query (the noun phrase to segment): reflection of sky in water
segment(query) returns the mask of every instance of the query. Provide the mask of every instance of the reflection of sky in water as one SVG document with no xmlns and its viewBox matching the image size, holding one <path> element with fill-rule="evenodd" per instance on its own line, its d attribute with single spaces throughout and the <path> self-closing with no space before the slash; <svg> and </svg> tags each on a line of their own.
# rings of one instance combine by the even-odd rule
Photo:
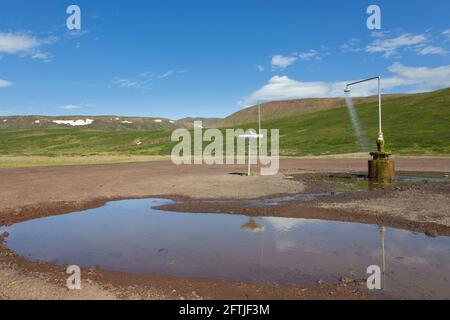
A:
<svg viewBox="0 0 450 320">
<path fill-rule="evenodd" d="M 265 217 L 260 219 L 264 222 L 265 222 L 269 223 L 276 231 L 281 233 L 284 232 L 288 232 L 303 225 L 312 225 L 313 223 L 317 223 L 320 221 L 313 220 L 309 220 L 290 218 L 284 218 L 278 217 L 280 218 L 270 217 Z"/>
<path fill-rule="evenodd" d="M 382 265 L 381 244 L 381 234 L 378 226 L 360 224 L 289 218 L 262 217 L 252 218 L 236 215 L 173 213 L 155 210 L 149 207 L 169 202 L 162 200 L 130 200 L 107 203 L 104 207 L 71 214 L 32 220 L 5 228 L 10 234 L 6 242 L 10 248 L 30 258 L 84 266 L 97 265 L 110 270 L 144 273 L 164 274 L 249 281 L 274 281 L 286 283 L 311 283 L 320 280 L 336 282 L 342 276 L 366 278 L 366 268 L 370 265 Z M 386 228 L 385 234 L 386 274 L 387 293 L 392 296 L 406 298 L 450 298 L 450 239 L 446 237 L 431 239 L 424 235 L 396 229 Z"/>
</svg>

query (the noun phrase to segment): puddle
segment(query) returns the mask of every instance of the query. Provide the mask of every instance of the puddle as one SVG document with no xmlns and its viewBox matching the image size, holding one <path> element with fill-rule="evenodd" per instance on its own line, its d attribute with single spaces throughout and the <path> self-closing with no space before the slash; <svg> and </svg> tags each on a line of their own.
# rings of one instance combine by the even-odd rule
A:
<svg viewBox="0 0 450 320">
<path fill-rule="evenodd" d="M 450 237 L 429 238 L 424 235 L 386 227 L 383 238 L 379 226 L 362 224 L 286 218 L 261 217 L 253 218 L 236 215 L 176 213 L 156 210 L 151 207 L 171 203 L 171 201 L 159 199 L 114 201 L 100 208 L 58 216 L 36 219 L 0 229 L 10 232 L 6 246 L 32 260 L 52 261 L 61 264 L 75 264 L 81 266 L 99 266 L 108 270 L 130 272 L 232 280 L 273 282 L 297 284 L 313 284 L 319 280 L 338 282 L 340 277 L 367 278 L 366 270 L 369 265 L 383 266 L 382 239 L 384 244 L 386 278 L 383 295 L 396 298 L 450 298 Z"/>
</svg>

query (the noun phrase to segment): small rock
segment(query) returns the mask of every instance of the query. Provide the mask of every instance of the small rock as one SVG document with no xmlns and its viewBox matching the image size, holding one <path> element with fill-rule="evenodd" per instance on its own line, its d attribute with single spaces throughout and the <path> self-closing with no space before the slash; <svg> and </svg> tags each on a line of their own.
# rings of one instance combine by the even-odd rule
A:
<svg viewBox="0 0 450 320">
<path fill-rule="evenodd" d="M 345 284 L 345 285 L 350 283 L 354 281 L 353 280 L 349 278 L 343 277 L 340 278 L 340 282 L 341 284 Z"/>
<path fill-rule="evenodd" d="M 195 292 L 197 291 L 192 291 L 192 295 L 196 298 L 200 298 L 200 296 Z"/>
<path fill-rule="evenodd" d="M 438 237 L 439 233 L 438 235 L 437 231 L 433 230 L 429 230 L 425 232 L 425 235 L 429 237 L 434 238 Z"/>
<path fill-rule="evenodd" d="M 363 279 L 358 279 L 357 281 L 356 279 L 356 284 L 359 286 L 365 286 L 367 282 L 367 280 Z"/>
</svg>

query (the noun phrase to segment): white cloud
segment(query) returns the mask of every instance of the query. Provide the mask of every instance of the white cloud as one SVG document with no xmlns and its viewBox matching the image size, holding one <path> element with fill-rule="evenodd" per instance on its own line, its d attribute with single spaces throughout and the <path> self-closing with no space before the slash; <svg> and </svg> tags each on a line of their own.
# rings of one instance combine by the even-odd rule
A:
<svg viewBox="0 0 450 320">
<path fill-rule="evenodd" d="M 67 110 L 81 109 L 83 107 L 79 105 L 75 105 L 69 104 L 70 105 L 65 105 L 60 108 Z"/>
<path fill-rule="evenodd" d="M 51 60 L 51 59 L 48 53 L 41 52 L 37 52 L 31 55 L 33 56 L 30 56 L 34 59 L 42 60 L 46 62 L 50 62 Z"/>
<path fill-rule="evenodd" d="M 28 52 L 38 47 L 40 44 L 39 40 L 36 38 L 26 34 L 14 33 L 0 33 L 0 51 L 5 53 L 14 54 L 22 52 Z"/>
<path fill-rule="evenodd" d="M 5 87 L 11 86 L 12 84 L 12 82 L 6 80 L 0 79 L 0 88 Z"/>
<path fill-rule="evenodd" d="M 121 88 L 134 88 L 138 89 L 151 90 L 150 83 L 155 80 L 164 79 L 170 77 L 174 75 L 182 74 L 186 72 L 185 70 L 170 70 L 166 72 L 159 75 L 155 75 L 150 71 L 146 71 L 142 72 L 135 77 L 137 79 L 132 79 L 117 77 L 115 77 L 112 83 L 117 86 Z"/>
<path fill-rule="evenodd" d="M 87 107 L 95 107 L 95 104 L 87 103 L 82 103 L 80 104 L 69 104 L 61 106 L 60 108 L 66 110 L 72 110 L 81 109 Z"/>
<path fill-rule="evenodd" d="M 442 34 L 442 35 L 447 36 L 449 36 L 450 38 L 450 29 L 447 29 L 443 31 Z"/>
<path fill-rule="evenodd" d="M 13 54 L 22 54 L 20 55 L 30 56 L 34 59 L 40 59 L 48 62 L 50 59 L 48 54 L 43 52 L 38 51 L 38 48 L 43 45 L 53 44 L 58 39 L 55 37 L 51 37 L 44 39 L 39 39 L 31 35 L 24 33 L 0 33 L 0 53 Z"/>
<path fill-rule="evenodd" d="M 303 82 L 288 78 L 287 76 L 275 76 L 270 79 L 268 83 L 254 92 L 240 104 L 247 106 L 254 105 L 257 101 L 268 101 L 312 98 L 341 97 L 344 95 L 344 89 L 346 84 L 358 79 L 351 79 L 346 81 L 334 82 Z M 450 65 L 435 68 L 419 67 L 411 67 L 405 66 L 399 63 L 395 63 L 387 69 L 393 74 L 391 76 L 382 79 L 382 85 L 383 91 L 388 91 L 400 88 L 408 92 L 422 92 L 434 90 L 447 87 L 450 87 Z M 360 85 L 352 89 L 352 96 L 366 96 L 376 94 L 377 90 L 376 84 L 368 82 Z"/>
<path fill-rule="evenodd" d="M 172 70 L 170 70 L 161 75 L 157 76 L 158 79 L 161 79 L 166 78 L 174 74 L 176 72 Z"/>
<path fill-rule="evenodd" d="M 123 78 L 116 78 L 113 82 L 113 83 L 122 88 L 124 88 L 137 87 L 138 83 L 139 82 Z"/>
<path fill-rule="evenodd" d="M 151 79 L 137 80 L 131 80 L 131 79 L 115 77 L 113 81 L 113 84 L 121 88 L 133 88 L 137 89 L 150 90 L 149 84 L 151 81 Z"/>
<path fill-rule="evenodd" d="M 419 51 L 418 54 L 421 55 L 446 55 L 448 52 L 444 48 L 431 46 L 427 46 Z"/>
<path fill-rule="evenodd" d="M 375 38 L 382 38 L 386 36 L 386 35 L 390 33 L 390 31 L 375 31 L 371 33 L 371 36 Z"/>
<path fill-rule="evenodd" d="M 150 71 L 145 71 L 141 73 L 140 72 L 139 77 L 145 77 L 145 78 L 152 75 L 152 72 Z"/>
<path fill-rule="evenodd" d="M 311 50 L 304 52 L 298 54 L 298 57 L 302 60 L 308 61 L 312 59 L 320 59 L 319 54 L 316 50 L 311 49 Z"/>
<path fill-rule="evenodd" d="M 426 36 L 422 34 L 418 35 L 411 34 L 409 33 L 405 33 L 395 38 L 385 39 L 381 36 L 376 38 L 373 42 L 366 47 L 366 52 L 373 53 L 382 53 L 385 58 L 389 58 L 397 54 L 399 50 L 413 47 L 414 49 L 418 46 L 424 45 L 427 40 Z"/>
<path fill-rule="evenodd" d="M 271 62 L 272 68 L 277 69 L 283 69 L 294 63 L 297 59 L 297 57 L 289 56 L 278 55 L 274 55 L 272 58 Z"/>
<path fill-rule="evenodd" d="M 186 72 L 185 70 L 170 70 L 158 76 L 155 77 L 158 79 L 162 79 L 167 78 L 174 75 L 178 74 L 182 74 Z"/>
<path fill-rule="evenodd" d="M 433 68 L 423 67 L 411 67 L 405 66 L 399 63 L 394 63 L 388 70 L 395 75 L 384 80 L 384 85 L 387 90 L 393 89 L 397 87 L 408 87 L 410 92 L 421 92 L 435 90 L 442 88 L 450 87 L 450 65 Z"/>
<path fill-rule="evenodd" d="M 327 95 L 327 88 L 325 83 L 319 82 L 301 82 L 291 79 L 286 76 L 274 76 L 269 81 L 269 83 L 253 93 L 242 103 L 245 105 L 251 105 L 260 100 L 262 101 L 283 100 L 307 97 L 321 97 Z"/>
<path fill-rule="evenodd" d="M 348 43 L 345 43 L 340 46 L 341 51 L 345 53 L 352 52 L 360 52 L 364 50 L 364 49 L 359 46 L 359 44 L 361 40 L 357 38 L 353 38 L 349 40 Z"/>
<path fill-rule="evenodd" d="M 68 38 L 78 38 L 90 33 L 90 30 L 85 29 L 79 30 L 75 29 L 67 32 L 67 34 L 66 34 Z"/>
</svg>

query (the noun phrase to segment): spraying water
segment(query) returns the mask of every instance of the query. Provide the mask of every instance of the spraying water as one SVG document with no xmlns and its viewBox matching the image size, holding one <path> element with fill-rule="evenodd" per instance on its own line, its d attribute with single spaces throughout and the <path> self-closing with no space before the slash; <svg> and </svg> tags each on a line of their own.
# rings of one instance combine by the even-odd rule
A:
<svg viewBox="0 0 450 320">
<path fill-rule="evenodd" d="M 358 142 L 361 148 L 361 151 L 368 151 L 369 149 L 367 137 L 365 135 L 363 130 L 357 113 L 352 100 L 351 94 L 347 92 L 345 98 L 348 112 L 350 116 L 352 123 L 354 129 L 357 136 Z"/>
</svg>

